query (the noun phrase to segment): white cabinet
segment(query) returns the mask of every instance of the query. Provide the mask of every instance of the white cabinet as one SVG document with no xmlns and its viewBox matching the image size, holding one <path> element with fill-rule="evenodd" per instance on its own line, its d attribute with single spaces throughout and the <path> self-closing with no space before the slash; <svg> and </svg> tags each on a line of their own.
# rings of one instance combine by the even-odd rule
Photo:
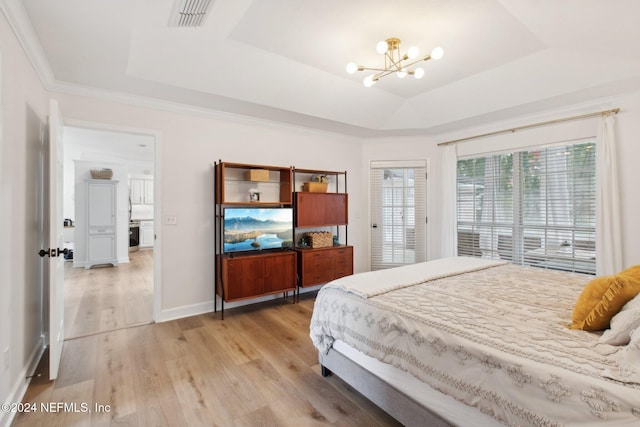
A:
<svg viewBox="0 0 640 427">
<path fill-rule="evenodd" d="M 130 186 L 130 198 L 132 204 L 143 204 L 144 196 L 144 180 L 140 179 L 135 179 L 131 178 L 129 182 Z"/>
<path fill-rule="evenodd" d="M 153 191 L 154 193 L 154 185 L 153 178 L 145 175 L 145 178 L 131 177 L 129 181 L 131 204 L 153 204 L 154 202 Z"/>
<path fill-rule="evenodd" d="M 153 204 L 154 202 L 154 183 L 153 179 L 145 179 L 143 184 L 144 186 L 144 204 Z"/>
<path fill-rule="evenodd" d="M 116 248 L 117 223 L 116 208 L 116 198 L 118 181 L 104 180 L 86 180 L 87 193 L 86 197 L 87 205 L 87 243 L 88 247 L 85 268 L 90 268 L 95 265 L 104 264 L 110 264 L 117 266 L 118 262 Z"/>
<path fill-rule="evenodd" d="M 154 230 L 154 221 L 148 221 L 142 220 L 144 221 L 140 221 L 140 248 L 146 248 L 153 247 L 155 238 Z"/>
</svg>

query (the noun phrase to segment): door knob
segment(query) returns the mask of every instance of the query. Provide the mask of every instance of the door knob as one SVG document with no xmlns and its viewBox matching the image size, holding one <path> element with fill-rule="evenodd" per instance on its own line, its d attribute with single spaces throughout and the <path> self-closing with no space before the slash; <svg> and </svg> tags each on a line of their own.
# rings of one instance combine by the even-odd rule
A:
<svg viewBox="0 0 640 427">
<path fill-rule="evenodd" d="M 46 251 L 43 249 L 41 249 L 38 253 L 40 257 L 44 257 L 45 255 L 49 255 L 50 257 L 50 249 L 46 250 Z"/>
</svg>

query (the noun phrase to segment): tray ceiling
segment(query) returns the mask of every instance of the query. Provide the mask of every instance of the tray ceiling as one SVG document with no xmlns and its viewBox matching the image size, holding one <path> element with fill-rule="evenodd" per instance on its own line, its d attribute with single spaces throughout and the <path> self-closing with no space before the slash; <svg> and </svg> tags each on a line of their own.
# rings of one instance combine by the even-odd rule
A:
<svg viewBox="0 0 640 427">
<path fill-rule="evenodd" d="M 433 133 L 525 113 L 532 113 L 640 89 L 640 28 L 637 24 L 640 2 L 632 0 L 607 2 L 596 0 L 405 0 L 389 1 L 213 0 L 203 26 L 185 29 L 170 25 L 170 17 L 176 6 L 174 0 L 22 0 L 2 0 L 24 35 L 32 32 L 31 56 L 41 52 L 49 87 L 71 85 L 148 98 L 212 110 L 363 136 Z M 401 38 L 403 51 L 415 44 L 425 53 L 440 45 L 446 50 L 442 60 L 424 62 L 425 76 L 420 80 L 390 76 L 380 80 L 372 89 L 362 86 L 363 73 L 346 74 L 345 63 L 352 61 L 372 67 L 382 63 L 382 57 L 375 52 L 375 43 L 389 37 Z"/>
</svg>

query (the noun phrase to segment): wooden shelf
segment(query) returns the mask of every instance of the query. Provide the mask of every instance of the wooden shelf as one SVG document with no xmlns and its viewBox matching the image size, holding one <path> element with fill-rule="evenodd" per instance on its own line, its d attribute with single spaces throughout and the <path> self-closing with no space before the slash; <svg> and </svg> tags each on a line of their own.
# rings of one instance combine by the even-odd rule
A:
<svg viewBox="0 0 640 427">
<path fill-rule="evenodd" d="M 216 166 L 215 177 L 221 181 L 216 187 L 216 204 L 251 204 L 258 203 L 265 204 L 292 205 L 292 172 L 291 167 L 272 166 L 234 163 L 218 162 Z M 246 178 L 251 170 L 268 171 L 268 181 L 253 181 Z M 261 193 L 259 202 L 250 201 L 249 194 L 249 189 L 256 189 Z"/>
<path fill-rule="evenodd" d="M 228 206 L 245 206 L 249 207 L 257 205 L 273 206 L 276 205 L 291 205 L 291 203 L 270 202 L 270 201 L 262 201 L 254 202 L 256 201 L 252 202 L 227 202 L 223 205 Z"/>
</svg>

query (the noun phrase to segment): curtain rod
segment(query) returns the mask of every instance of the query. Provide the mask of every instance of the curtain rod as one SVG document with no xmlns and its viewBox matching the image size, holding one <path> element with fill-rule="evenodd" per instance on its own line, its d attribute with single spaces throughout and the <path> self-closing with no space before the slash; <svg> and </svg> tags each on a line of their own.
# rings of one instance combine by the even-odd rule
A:
<svg viewBox="0 0 640 427">
<path fill-rule="evenodd" d="M 484 137 L 497 135 L 499 134 L 513 132 L 520 130 L 541 126 L 551 124 L 575 120 L 612 113 L 617 114 L 620 110 L 620 108 L 615 108 L 613 109 L 580 115 L 574 116 L 542 122 L 526 125 L 516 127 L 487 133 L 463 138 L 440 143 L 436 145 L 442 146 Z"/>
</svg>

